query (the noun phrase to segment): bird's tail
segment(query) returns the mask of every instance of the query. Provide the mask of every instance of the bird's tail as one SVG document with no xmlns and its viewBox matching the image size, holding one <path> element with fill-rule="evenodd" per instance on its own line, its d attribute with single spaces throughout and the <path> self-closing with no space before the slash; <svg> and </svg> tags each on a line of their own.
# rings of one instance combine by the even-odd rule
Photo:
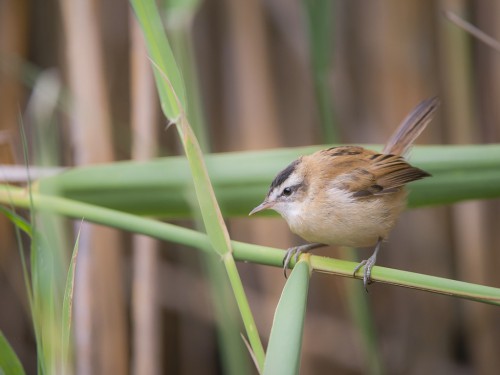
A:
<svg viewBox="0 0 500 375">
<path fill-rule="evenodd" d="M 402 122 L 396 130 L 391 136 L 385 146 L 382 152 L 385 154 L 399 155 L 404 156 L 409 150 L 413 143 L 426 127 L 431 120 L 434 114 L 436 109 L 439 105 L 439 100 L 436 96 L 432 98 L 427 99 L 418 104 L 415 108 Z"/>
</svg>

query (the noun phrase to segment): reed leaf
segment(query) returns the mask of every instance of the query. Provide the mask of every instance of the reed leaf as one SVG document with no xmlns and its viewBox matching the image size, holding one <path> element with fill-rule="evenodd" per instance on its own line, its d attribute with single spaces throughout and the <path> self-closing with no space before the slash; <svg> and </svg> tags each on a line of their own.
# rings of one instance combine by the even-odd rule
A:
<svg viewBox="0 0 500 375">
<path fill-rule="evenodd" d="M 71 347 L 71 333 L 72 315 L 73 299 L 75 276 L 76 262 L 78 253 L 79 245 L 80 231 L 79 231 L 76 238 L 68 270 L 63 300 L 62 313 L 62 321 L 61 334 L 62 332 L 61 344 L 62 354 L 61 352 L 62 365 L 62 369 L 64 372 L 67 368 L 67 364 L 70 363 Z"/>
<path fill-rule="evenodd" d="M 154 69 L 155 78 L 159 93 L 161 106 L 163 111 L 170 120 L 175 120 L 180 114 L 181 110 L 179 103 L 185 108 L 186 101 L 185 97 L 184 86 L 181 74 L 167 40 L 155 1 L 131 0 L 131 3 L 145 37 L 150 58 L 160 67 L 162 71 L 168 72 L 171 86 L 164 84 L 164 78 L 160 71 Z"/>
<path fill-rule="evenodd" d="M 185 192 L 192 184 L 187 161 L 180 157 L 166 157 L 142 163 L 126 162 L 72 169 L 58 175 L 40 180 L 41 184 L 55 184 L 63 196 L 89 203 L 142 215 L 157 216 L 167 218 L 184 218 L 192 215 Z M 423 146 L 415 147 L 410 159 L 411 163 L 431 173 L 432 177 L 410 184 L 409 208 L 454 203 L 465 200 L 478 199 L 490 199 L 500 197 L 500 145 L 470 145 L 468 146 Z M 301 155 L 308 154 L 325 146 L 307 147 L 205 155 L 207 168 L 218 202 L 225 217 L 246 216 L 251 209 L 261 202 L 274 176 L 291 161 Z M 270 211 L 264 215 L 276 215 Z"/>
<path fill-rule="evenodd" d="M 0 375 L 24 375 L 25 373 L 24 369 L 19 359 L 7 340 L 4 335 L 2 331 L 0 331 Z"/>
<path fill-rule="evenodd" d="M 310 269 L 309 262 L 303 260 L 298 262 L 296 266 L 290 275 L 284 288 L 277 307 L 274 318 L 268 346 L 266 360 L 264 366 L 264 375 L 280 375 L 299 374 L 302 341 L 304 322 L 307 303 L 307 298 L 310 274 Z M 302 259 L 307 259 L 309 255 L 302 257 Z"/>
<path fill-rule="evenodd" d="M 113 227 L 120 229 L 150 236 L 162 240 L 178 243 L 204 251 L 212 251 L 207 235 L 185 228 L 147 218 L 84 203 L 60 197 L 49 196 L 37 193 L 32 193 L 33 207 L 38 210 L 57 213 L 72 218 L 79 219 L 84 216 L 88 221 Z M 371 279 L 375 282 L 379 282 L 451 296 L 500 306 L 500 288 L 486 286 L 377 266 L 374 266 Z M 285 251 L 278 249 L 235 241 L 231 241 L 236 260 L 249 262 L 278 267 L 281 273 L 282 262 Z M 309 259 L 312 269 L 316 271 L 334 274 L 345 277 L 353 278 L 353 271 L 357 263 L 348 261 L 312 255 Z M 24 208 L 30 208 L 30 201 L 24 189 L 0 184 L 0 203 L 10 202 L 17 207 Z M 292 260 L 291 266 L 295 265 Z"/>
<path fill-rule="evenodd" d="M 157 79 L 156 83 L 162 103 L 170 103 L 162 106 L 165 115 L 176 125 L 187 159 L 204 225 L 213 250 L 221 255 L 242 317 L 251 346 L 260 369 L 262 367 L 265 355 L 255 324 L 232 253 L 231 242 L 206 168 L 204 158 L 200 146 L 187 118 L 186 104 L 182 80 L 167 39 L 160 27 L 161 21 L 158 11 L 153 0 L 132 0 L 139 22 L 144 30 L 146 43 L 150 52 Z M 150 24 L 155 26 L 150 28 Z"/>
</svg>

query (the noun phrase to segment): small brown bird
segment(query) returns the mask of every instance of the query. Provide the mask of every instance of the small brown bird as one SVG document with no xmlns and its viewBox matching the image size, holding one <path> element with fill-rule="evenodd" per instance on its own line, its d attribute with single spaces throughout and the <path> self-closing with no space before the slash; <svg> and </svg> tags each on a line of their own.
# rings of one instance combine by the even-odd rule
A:
<svg viewBox="0 0 500 375">
<path fill-rule="evenodd" d="M 404 120 L 390 138 L 381 154 L 358 146 L 341 146 L 319 151 L 311 155 L 301 157 L 290 164 L 275 177 L 264 201 L 250 212 L 250 215 L 265 209 L 272 209 L 278 212 L 287 222 L 292 232 L 312 243 L 288 249 L 283 261 L 285 276 L 291 258 L 294 254 L 296 261 L 301 253 L 326 245 L 340 245 L 356 247 L 376 246 L 371 258 L 361 262 L 353 271 L 354 275 L 364 265 L 363 281 L 366 288 L 370 281 L 371 270 L 375 263 L 382 241 L 387 238 L 398 217 L 406 205 L 407 194 L 404 184 L 430 176 L 427 172 L 412 166 L 403 158 L 405 154 L 430 121 L 439 103 L 438 98 L 431 98 L 420 103 Z"/>
</svg>

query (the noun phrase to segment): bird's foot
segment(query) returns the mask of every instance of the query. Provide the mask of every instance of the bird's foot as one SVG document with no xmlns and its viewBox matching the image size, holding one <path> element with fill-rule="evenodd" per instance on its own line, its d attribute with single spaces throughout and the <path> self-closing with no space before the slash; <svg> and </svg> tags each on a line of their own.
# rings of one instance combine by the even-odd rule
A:
<svg viewBox="0 0 500 375">
<path fill-rule="evenodd" d="M 298 260 L 299 256 L 303 253 L 305 253 L 315 248 L 325 246 L 324 244 L 314 243 L 311 244 L 307 244 L 289 248 L 286 252 L 285 256 L 283 259 L 283 269 L 285 278 L 287 278 L 287 270 L 289 267 L 290 262 L 293 256 L 294 258 L 295 264 Z"/>
<path fill-rule="evenodd" d="M 353 276 L 355 276 L 358 270 L 362 268 L 364 266 L 363 280 L 363 284 L 365 288 L 365 289 L 368 293 L 368 285 L 372 283 L 371 277 L 371 273 L 372 269 L 376 262 L 376 258 L 374 259 L 373 260 L 373 256 L 368 259 L 361 261 L 356 267 L 353 272 Z"/>
<path fill-rule="evenodd" d="M 356 276 L 357 271 L 364 266 L 363 281 L 363 285 L 368 293 L 368 285 L 372 283 L 371 276 L 372 269 L 376 263 L 378 253 L 382 242 L 382 238 L 379 238 L 374 251 L 371 257 L 367 259 L 360 262 L 356 267 L 353 272 L 353 276 Z"/>
</svg>

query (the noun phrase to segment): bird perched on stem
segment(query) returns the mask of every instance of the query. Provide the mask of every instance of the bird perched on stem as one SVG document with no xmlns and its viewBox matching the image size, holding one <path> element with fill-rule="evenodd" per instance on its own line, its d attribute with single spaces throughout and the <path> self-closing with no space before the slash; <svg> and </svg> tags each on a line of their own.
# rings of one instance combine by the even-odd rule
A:
<svg viewBox="0 0 500 375">
<path fill-rule="evenodd" d="M 406 117 L 389 139 L 381 153 L 369 150 L 359 146 L 342 146 L 329 148 L 300 158 L 294 161 L 278 174 L 272 182 L 268 193 L 264 201 L 250 212 L 250 215 L 265 209 L 272 209 L 278 212 L 287 222 L 292 232 L 302 237 L 311 243 L 288 249 L 283 261 L 285 276 L 292 256 L 297 260 L 300 254 L 325 245 L 341 245 L 355 247 L 375 246 L 372 256 L 358 265 L 353 272 L 353 276 L 364 265 L 363 281 L 365 288 L 371 281 L 370 276 L 383 240 L 387 238 L 397 219 L 406 205 L 407 192 L 405 187 L 407 183 L 430 176 L 430 174 L 409 164 L 404 157 L 416 139 L 431 120 L 439 103 L 438 98 L 431 98 L 423 101 Z"/>
</svg>

